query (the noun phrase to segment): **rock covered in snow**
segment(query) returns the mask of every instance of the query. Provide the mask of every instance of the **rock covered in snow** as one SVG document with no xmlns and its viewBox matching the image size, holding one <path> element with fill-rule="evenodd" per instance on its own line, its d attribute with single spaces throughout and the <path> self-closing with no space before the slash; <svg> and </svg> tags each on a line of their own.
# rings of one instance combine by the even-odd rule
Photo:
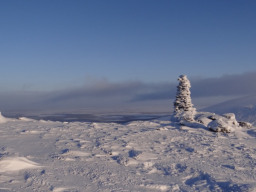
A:
<svg viewBox="0 0 256 192">
<path fill-rule="evenodd" d="M 237 121 L 234 113 L 225 113 L 227 114 L 223 114 L 223 118 L 224 117 L 230 120 L 230 122 L 231 120 L 234 125 L 239 126 L 239 123 Z"/>
<path fill-rule="evenodd" d="M 195 121 L 201 124 L 207 128 L 215 132 L 222 132 L 229 133 L 237 130 L 240 128 L 251 128 L 252 126 L 252 124 L 247 122 L 239 122 L 237 121 L 234 113 L 228 113 L 221 115 L 209 112 L 197 112 L 195 115 Z"/>
<path fill-rule="evenodd" d="M 194 115 L 196 111 L 196 110 L 193 106 L 191 99 L 191 95 L 190 88 L 191 87 L 190 82 L 187 77 L 186 75 L 182 75 L 178 78 L 179 82 L 179 86 L 178 84 L 177 89 L 176 99 L 174 103 L 175 112 L 174 110 L 175 116 L 176 117 L 178 121 L 187 121 L 191 122 L 194 121 Z"/>
<path fill-rule="evenodd" d="M 188 122 L 194 122 L 194 118 L 195 112 L 193 111 L 185 111 L 181 112 L 175 115 L 175 119 L 181 123 L 179 124 L 186 124 Z"/>
<path fill-rule="evenodd" d="M 252 124 L 248 122 L 238 121 L 240 122 L 238 122 L 241 127 L 246 128 L 252 128 Z"/>
<path fill-rule="evenodd" d="M 224 132 L 228 133 L 232 131 L 230 126 L 222 119 L 217 119 L 215 120 L 214 120 L 208 124 L 208 128 L 213 131 L 216 132 Z"/>
<path fill-rule="evenodd" d="M 211 121 L 216 119 L 217 117 L 217 115 L 213 113 L 207 112 L 198 112 L 197 114 L 196 112 L 195 119 L 196 121 L 201 124 L 207 127 L 208 125 Z"/>
<path fill-rule="evenodd" d="M 239 127 L 240 127 L 240 125 L 236 119 L 235 114 L 233 113 L 227 113 L 222 115 L 227 118 L 232 126 Z"/>
<path fill-rule="evenodd" d="M 190 95 L 191 95 L 190 89 L 191 87 L 190 81 L 188 79 L 186 75 L 182 75 L 178 78 L 179 82 L 179 85 L 177 87 L 177 93 L 175 103 L 174 101 L 175 112 L 187 111 L 191 111 L 193 108 L 193 106 Z"/>
<path fill-rule="evenodd" d="M 201 113 L 196 112 L 196 108 L 194 108 L 191 100 L 190 91 L 191 85 L 186 75 L 182 75 L 178 77 L 179 84 L 177 87 L 177 91 L 176 98 L 174 104 L 174 109 L 175 107 L 174 113 L 172 117 L 173 120 L 178 121 L 180 125 L 189 125 L 193 127 L 201 127 L 208 128 L 213 131 L 218 132 L 225 132 L 227 133 L 232 132 L 239 128 L 243 127 L 248 128 L 252 127 L 253 126 L 249 123 L 245 122 L 239 122 L 237 121 L 234 113 L 228 113 L 224 114 L 221 116 L 214 113 L 205 112 L 201 112 Z"/>
<path fill-rule="evenodd" d="M 240 127 L 238 122 L 237 121 L 235 117 L 235 114 L 231 113 L 227 113 L 222 116 L 215 116 L 215 120 L 214 118 L 208 125 L 208 128 L 213 131 L 218 132 L 222 132 L 229 133 L 234 131 L 238 128 Z"/>
</svg>

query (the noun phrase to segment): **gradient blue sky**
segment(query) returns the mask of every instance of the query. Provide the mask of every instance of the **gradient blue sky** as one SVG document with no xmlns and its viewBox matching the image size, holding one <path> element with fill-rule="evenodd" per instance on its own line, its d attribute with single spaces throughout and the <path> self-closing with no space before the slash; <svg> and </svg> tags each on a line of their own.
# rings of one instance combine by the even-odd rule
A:
<svg viewBox="0 0 256 192">
<path fill-rule="evenodd" d="M 174 82 L 180 74 L 186 74 L 190 77 L 219 77 L 226 74 L 238 74 L 250 71 L 256 71 L 256 0 L 143 0 L 43 0 L 39 1 L 31 0 L 1 0 L 0 5 L 0 91 L 26 90 L 49 90 L 62 89 L 70 87 L 78 87 L 93 81 L 125 82 L 136 81 L 149 83 L 166 82 Z"/>
</svg>

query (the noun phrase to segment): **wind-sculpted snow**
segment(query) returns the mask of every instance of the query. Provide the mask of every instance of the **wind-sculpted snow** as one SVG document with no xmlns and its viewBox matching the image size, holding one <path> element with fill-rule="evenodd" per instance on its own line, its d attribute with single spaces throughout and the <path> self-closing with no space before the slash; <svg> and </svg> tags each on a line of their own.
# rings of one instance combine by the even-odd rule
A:
<svg viewBox="0 0 256 192">
<path fill-rule="evenodd" d="M 211 132 L 204 127 L 199 126 L 194 128 L 188 126 L 176 124 L 170 121 L 170 117 L 160 118 L 160 119 L 144 121 L 134 121 L 122 124 L 112 123 L 78 122 L 69 122 L 37 121 L 25 118 L 5 122 L 0 124 L 0 168 L 0 191 L 7 192 L 17 191 L 21 192 L 40 191 L 66 192 L 89 191 L 147 191 L 151 192 L 164 191 L 250 191 L 256 191 L 256 133 L 256 128 L 236 130 L 228 134 Z M 209 119 L 201 117 L 201 122 L 209 123 Z M 1 167 L 7 164 L 15 166 Z"/>
</svg>

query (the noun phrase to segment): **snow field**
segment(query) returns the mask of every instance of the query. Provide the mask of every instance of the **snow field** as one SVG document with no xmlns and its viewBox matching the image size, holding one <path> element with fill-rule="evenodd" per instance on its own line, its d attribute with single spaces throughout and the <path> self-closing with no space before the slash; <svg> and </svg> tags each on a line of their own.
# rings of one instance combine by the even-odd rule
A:
<svg viewBox="0 0 256 192">
<path fill-rule="evenodd" d="M 256 146 L 256 129 L 240 129 L 229 134 L 211 132 L 203 128 L 192 128 L 188 126 L 175 124 L 168 117 L 149 121 L 135 121 L 123 124 L 111 123 L 89 123 L 75 122 L 69 123 L 45 121 L 37 121 L 24 118 L 17 120 L 5 120 L 0 125 L 0 191 L 16 191 L 23 192 L 38 191 L 68 192 L 82 191 L 147 191 L 151 192 L 164 191 L 252 191 L 256 190 Z"/>
</svg>

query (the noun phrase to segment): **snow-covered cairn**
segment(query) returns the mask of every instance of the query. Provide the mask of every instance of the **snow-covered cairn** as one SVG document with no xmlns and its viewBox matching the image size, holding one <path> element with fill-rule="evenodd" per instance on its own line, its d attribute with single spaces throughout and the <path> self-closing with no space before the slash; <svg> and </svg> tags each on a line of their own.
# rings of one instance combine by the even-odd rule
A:
<svg viewBox="0 0 256 192">
<path fill-rule="evenodd" d="M 227 113 L 222 115 L 218 115 L 214 113 L 206 112 L 196 112 L 196 108 L 194 108 L 191 99 L 191 94 L 190 90 L 191 86 L 189 81 L 186 75 L 182 75 L 178 77 L 179 84 L 177 87 L 177 91 L 176 98 L 174 102 L 174 120 L 178 121 L 179 124 L 184 125 L 185 125 L 196 128 L 200 127 L 200 128 L 204 127 L 209 129 L 215 132 L 223 132 L 227 133 L 232 132 L 241 128 L 249 128 L 253 126 L 250 123 L 246 122 L 238 122 L 235 117 L 235 113 Z"/>
<path fill-rule="evenodd" d="M 176 98 L 174 104 L 174 116 L 177 120 L 183 122 L 181 121 L 192 122 L 194 121 L 194 116 L 196 112 L 196 110 L 193 106 L 191 99 L 191 94 L 190 90 L 191 86 L 190 82 L 187 77 L 186 75 L 180 75 L 178 79 L 179 83 L 179 84 L 177 87 L 177 91 Z"/>
</svg>

